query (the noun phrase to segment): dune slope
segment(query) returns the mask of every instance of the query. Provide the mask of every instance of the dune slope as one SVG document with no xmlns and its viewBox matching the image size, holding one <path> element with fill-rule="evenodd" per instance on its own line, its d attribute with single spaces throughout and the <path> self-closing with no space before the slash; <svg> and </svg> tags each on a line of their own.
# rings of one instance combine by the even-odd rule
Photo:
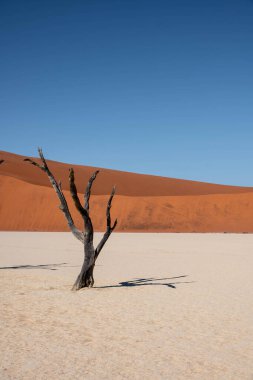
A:
<svg viewBox="0 0 253 380">
<path fill-rule="evenodd" d="M 198 182 L 116 171 L 107 169 L 102 169 L 95 183 L 91 200 L 91 215 L 93 219 L 95 230 L 102 231 L 105 227 L 105 210 L 109 192 L 113 184 L 117 183 L 117 195 L 113 203 L 112 216 L 118 218 L 118 231 L 197 232 L 253 232 L 253 188 L 218 185 Z M 45 174 L 34 167 L 23 161 L 24 157 L 5 152 L 0 152 L 0 158 L 5 160 L 0 169 L 0 230 L 35 231 L 68 231 L 64 217 L 58 207 L 59 202 Z M 75 170 L 77 187 L 80 192 L 84 191 L 85 185 L 90 175 L 96 168 L 61 163 L 49 161 L 49 164 L 57 179 L 61 179 L 65 193 L 77 226 L 82 227 L 81 219 L 72 205 L 68 190 L 68 168 L 73 166 Z"/>
</svg>

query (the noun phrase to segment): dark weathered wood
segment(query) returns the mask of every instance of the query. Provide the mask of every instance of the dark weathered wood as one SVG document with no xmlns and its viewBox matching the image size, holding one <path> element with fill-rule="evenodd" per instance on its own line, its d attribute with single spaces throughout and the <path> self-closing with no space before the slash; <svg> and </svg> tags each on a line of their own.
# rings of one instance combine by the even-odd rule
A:
<svg viewBox="0 0 253 380">
<path fill-rule="evenodd" d="M 79 290 L 83 288 L 88 287 L 88 288 L 93 287 L 94 283 L 93 271 L 94 271 L 95 264 L 91 265 L 87 271 L 87 269 L 83 263 L 83 266 L 80 273 L 77 278 L 72 288 L 72 290 Z"/>
<path fill-rule="evenodd" d="M 107 227 L 106 231 L 103 236 L 95 251 L 95 260 L 96 260 L 103 247 L 107 241 L 111 234 L 115 228 L 117 224 L 117 219 L 115 220 L 113 225 L 111 227 L 111 218 L 110 211 L 112 203 L 113 198 L 116 190 L 115 185 L 112 190 L 111 194 L 109 198 L 106 211 L 107 223 Z"/>
<path fill-rule="evenodd" d="M 87 185 L 84 197 L 84 206 L 85 210 L 89 213 L 89 201 L 90 197 L 91 189 L 93 183 L 96 178 L 96 177 L 99 172 L 99 170 L 98 170 L 94 172 L 90 178 Z"/>
<path fill-rule="evenodd" d="M 73 286 L 72 290 L 78 290 L 85 287 L 92 287 L 94 284 L 94 280 L 93 273 L 96 260 L 104 245 L 115 228 L 117 224 L 117 218 L 112 226 L 111 224 L 111 218 L 110 211 L 113 198 L 115 194 L 115 186 L 112 190 L 112 192 L 108 201 L 106 212 L 107 224 L 107 229 L 96 249 L 94 248 L 93 241 L 94 234 L 92 221 L 89 215 L 89 203 L 92 185 L 99 171 L 95 171 L 90 178 L 87 185 L 84 197 L 84 208 L 79 199 L 75 182 L 74 170 L 71 168 L 69 172 L 70 193 L 75 206 L 82 217 L 84 222 L 84 231 L 82 232 L 75 227 L 72 217 L 70 213 L 66 199 L 62 191 L 61 182 L 57 182 L 49 169 L 40 147 L 38 150 L 42 163 L 41 165 L 30 159 L 24 159 L 37 167 L 46 173 L 60 201 L 60 208 L 63 212 L 70 228 L 75 237 L 84 243 L 84 261 L 80 272 Z"/>
<path fill-rule="evenodd" d="M 74 171 L 72 167 L 70 170 L 69 168 L 69 175 L 70 191 L 72 198 L 77 209 L 80 213 L 83 218 L 85 214 L 85 211 L 80 201 L 78 196 L 77 191 L 75 184 L 75 182 Z"/>
<path fill-rule="evenodd" d="M 83 219 L 84 223 L 84 259 L 81 271 L 76 280 L 74 284 L 72 289 L 76 290 L 80 289 L 84 287 L 92 287 L 94 283 L 93 274 L 93 270 L 91 271 L 90 267 L 94 267 L 95 263 L 95 250 L 93 244 L 93 227 L 92 222 L 86 209 L 82 206 L 78 196 L 77 191 L 75 184 L 74 170 L 71 168 L 69 172 L 70 192 L 74 203 L 77 209 L 81 215 Z M 87 185 L 88 191 L 87 196 L 89 200 L 91 186 Z M 88 184 L 93 182 L 92 176 Z"/>
<path fill-rule="evenodd" d="M 36 162 L 28 158 L 24 159 L 24 160 L 37 167 L 46 173 L 52 186 L 54 189 L 60 201 L 60 205 L 59 207 L 64 214 L 67 221 L 69 227 L 71 231 L 76 238 L 83 243 L 84 243 L 84 236 L 82 232 L 77 229 L 74 223 L 73 219 L 69 210 L 67 202 L 61 188 L 61 183 L 56 181 L 53 175 L 49 169 L 45 159 L 41 148 L 38 148 L 38 152 L 42 162 L 42 165 L 40 165 Z"/>
<path fill-rule="evenodd" d="M 78 196 L 77 191 L 75 184 L 75 182 L 74 171 L 72 167 L 69 172 L 70 192 L 74 203 L 77 209 L 81 215 L 84 221 L 84 225 L 85 233 L 90 236 L 88 237 L 90 241 L 93 237 L 93 226 L 87 210 L 82 206 Z"/>
</svg>

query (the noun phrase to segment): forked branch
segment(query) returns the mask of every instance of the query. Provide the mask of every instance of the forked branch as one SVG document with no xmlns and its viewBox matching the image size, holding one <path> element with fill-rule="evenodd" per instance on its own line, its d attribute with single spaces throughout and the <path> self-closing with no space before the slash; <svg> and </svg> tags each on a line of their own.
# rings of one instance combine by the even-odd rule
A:
<svg viewBox="0 0 253 380">
<path fill-rule="evenodd" d="M 93 236 L 93 226 L 87 210 L 82 206 L 78 196 L 77 191 L 75 184 L 75 182 L 74 171 L 72 167 L 69 172 L 70 192 L 74 203 L 77 209 L 81 215 L 84 221 L 85 231 L 88 235 L 90 241 L 91 240 Z"/>
<path fill-rule="evenodd" d="M 49 168 L 45 159 L 41 148 L 38 148 L 38 152 L 41 160 L 42 161 L 42 165 L 41 165 L 34 161 L 28 158 L 24 159 L 24 160 L 37 167 L 46 173 L 52 186 L 54 189 L 60 201 L 60 205 L 59 207 L 62 211 L 64 213 L 65 217 L 67 220 L 68 225 L 71 231 L 76 238 L 83 243 L 84 243 L 84 237 L 83 233 L 79 230 L 78 230 L 74 224 L 74 222 L 68 207 L 67 202 L 64 195 L 62 191 L 61 184 L 60 182 L 58 183 Z"/>
</svg>

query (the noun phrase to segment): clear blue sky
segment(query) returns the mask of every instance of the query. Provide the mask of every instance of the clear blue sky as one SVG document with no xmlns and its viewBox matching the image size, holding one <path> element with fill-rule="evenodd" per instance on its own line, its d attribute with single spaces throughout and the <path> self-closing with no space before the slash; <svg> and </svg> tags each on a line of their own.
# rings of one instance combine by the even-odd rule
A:
<svg viewBox="0 0 253 380">
<path fill-rule="evenodd" d="M 36 155 L 36 146 L 42 146 L 47 157 L 55 160 L 165 176 L 228 184 L 253 186 L 253 1 L 249 0 L 117 0 L 49 0 L 38 1 L 18 0 L 0 0 L 0 101 L 1 149 L 26 155 Z"/>
</svg>

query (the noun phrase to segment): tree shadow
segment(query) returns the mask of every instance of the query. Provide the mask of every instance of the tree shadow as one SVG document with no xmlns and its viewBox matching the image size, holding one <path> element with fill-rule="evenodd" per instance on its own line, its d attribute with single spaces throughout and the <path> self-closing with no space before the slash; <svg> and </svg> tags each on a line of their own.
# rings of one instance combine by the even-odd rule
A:
<svg viewBox="0 0 253 380">
<path fill-rule="evenodd" d="M 41 269 L 54 270 L 58 270 L 57 266 L 58 267 L 68 264 L 66 263 L 58 263 L 56 264 L 48 264 L 30 265 L 21 265 L 5 267 L 0 267 L 0 270 L 11 269 Z"/>
<path fill-rule="evenodd" d="M 180 284 L 193 283 L 196 281 L 180 281 L 174 282 L 176 281 L 170 282 L 158 282 L 156 281 L 174 280 L 172 279 L 184 278 L 188 276 L 189 275 L 183 275 L 174 277 L 166 278 L 156 278 L 152 277 L 148 278 L 138 278 L 133 280 L 120 282 L 119 283 L 118 285 L 111 285 L 107 286 L 93 287 L 98 289 L 113 288 L 132 287 L 149 286 L 164 286 L 176 289 L 176 284 Z"/>
</svg>

